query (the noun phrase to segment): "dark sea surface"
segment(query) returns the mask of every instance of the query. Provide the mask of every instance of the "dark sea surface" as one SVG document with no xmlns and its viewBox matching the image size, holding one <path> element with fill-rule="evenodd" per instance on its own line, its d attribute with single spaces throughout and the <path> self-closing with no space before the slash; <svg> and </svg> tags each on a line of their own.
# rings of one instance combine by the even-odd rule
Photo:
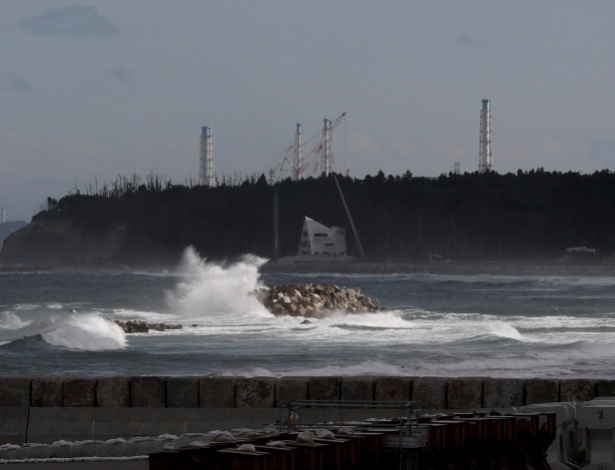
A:
<svg viewBox="0 0 615 470">
<path fill-rule="evenodd" d="M 227 266 L 206 263 L 189 251 L 183 264 L 175 270 L 155 271 L 6 271 L 0 273 L 0 375 L 53 375 L 98 376 L 121 375 L 225 375 L 248 376 L 329 375 L 483 376 L 499 377 L 612 378 L 615 374 L 615 276 L 594 276 L 403 274 L 259 274 L 263 260 L 252 258 Z M 303 325 L 300 318 L 271 316 L 251 294 L 261 284 L 280 284 L 296 282 L 332 283 L 346 287 L 359 287 L 364 294 L 378 299 L 386 310 L 372 314 L 338 314 Z M 112 320 L 136 320 L 184 325 L 182 329 L 126 335 Z"/>
</svg>

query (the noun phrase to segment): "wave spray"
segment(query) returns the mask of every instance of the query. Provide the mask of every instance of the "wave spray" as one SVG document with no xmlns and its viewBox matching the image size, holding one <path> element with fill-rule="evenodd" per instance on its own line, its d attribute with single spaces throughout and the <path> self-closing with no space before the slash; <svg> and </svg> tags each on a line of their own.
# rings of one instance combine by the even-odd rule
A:
<svg viewBox="0 0 615 470">
<path fill-rule="evenodd" d="M 252 312 L 266 313 L 266 308 L 256 299 L 255 292 L 264 287 L 259 278 L 259 267 L 264 264 L 267 260 L 251 255 L 244 256 L 239 262 L 226 265 L 207 262 L 198 255 L 192 247 L 185 250 L 179 271 L 183 279 L 174 290 L 166 293 L 166 300 L 177 315 L 188 318 L 195 318 Z"/>
</svg>

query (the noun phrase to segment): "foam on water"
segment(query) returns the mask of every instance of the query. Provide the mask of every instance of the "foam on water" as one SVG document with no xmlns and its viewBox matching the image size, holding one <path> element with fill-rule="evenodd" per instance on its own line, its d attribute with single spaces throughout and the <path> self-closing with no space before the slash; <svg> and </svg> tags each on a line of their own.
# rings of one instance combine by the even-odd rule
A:
<svg viewBox="0 0 615 470">
<path fill-rule="evenodd" d="M 310 323 L 306 325 L 300 325 L 303 329 L 301 340 L 311 341 L 315 343 L 331 344 L 354 343 L 368 339 L 372 345 L 377 343 L 381 344 L 396 343 L 404 335 L 410 335 L 417 325 L 402 318 L 399 312 L 385 311 L 376 313 L 353 314 L 337 313 L 332 316 L 321 319 L 309 319 Z"/>
<path fill-rule="evenodd" d="M 402 376 L 409 375 L 408 371 L 401 367 L 373 360 L 367 360 L 356 364 L 339 366 L 333 365 L 324 365 L 321 367 L 290 368 L 281 370 L 274 372 L 266 368 L 260 367 L 251 367 L 222 371 L 219 374 L 223 376 L 257 377 L 312 376 L 316 377 L 323 376 L 364 376 L 368 375 L 387 376 Z"/>
<path fill-rule="evenodd" d="M 21 311 L 26 311 L 33 310 L 39 307 L 35 304 L 21 303 L 23 304 L 18 304 L 13 307 L 14 310 Z"/>
<path fill-rule="evenodd" d="M 414 327 L 413 323 L 403 319 L 398 311 L 384 311 L 382 312 L 373 313 L 353 314 L 337 313 L 330 317 L 323 320 L 322 322 L 329 326 L 350 325 L 378 329 L 409 329 Z"/>
<path fill-rule="evenodd" d="M 509 324 L 502 322 L 492 322 L 487 325 L 487 329 L 489 330 L 490 334 L 500 337 L 518 340 L 522 340 L 522 336 L 518 330 L 513 326 Z"/>
<path fill-rule="evenodd" d="M 18 316 L 11 312 L 2 312 L 0 315 L 0 330 L 16 330 L 28 326 L 32 321 L 22 321 Z"/>
<path fill-rule="evenodd" d="M 331 365 L 315 368 L 308 368 L 298 371 L 293 371 L 287 375 L 323 376 L 354 376 L 371 375 L 394 376 L 399 376 L 408 375 L 407 371 L 400 367 L 382 362 L 370 360 L 355 364 L 339 366 Z M 300 372 L 297 374 L 294 372 Z"/>
<path fill-rule="evenodd" d="M 107 350 L 122 349 L 126 347 L 127 343 L 126 337 L 122 329 L 116 324 L 106 319 L 94 314 L 79 314 L 77 315 L 67 315 L 57 319 L 47 331 L 41 334 L 42 338 L 48 343 L 54 345 L 76 350 L 99 351 Z"/>
<path fill-rule="evenodd" d="M 254 292 L 265 286 L 260 282 L 258 270 L 267 260 L 253 256 L 247 256 L 235 263 L 227 265 L 209 263 L 198 256 L 194 249 L 190 248 L 185 251 L 179 271 L 182 277 L 182 281 L 178 283 L 174 290 L 166 293 L 166 300 L 169 305 L 178 316 L 191 319 L 218 316 L 226 316 L 243 315 L 247 313 L 259 313 L 269 315 L 263 305 L 256 299 Z"/>
</svg>

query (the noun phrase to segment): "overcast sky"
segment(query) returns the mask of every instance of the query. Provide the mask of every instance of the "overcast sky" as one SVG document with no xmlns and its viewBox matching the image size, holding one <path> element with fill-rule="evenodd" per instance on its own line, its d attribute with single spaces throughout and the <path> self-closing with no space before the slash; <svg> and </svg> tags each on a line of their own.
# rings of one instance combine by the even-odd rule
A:
<svg viewBox="0 0 615 470">
<path fill-rule="evenodd" d="M 615 32 L 615 2 L 608 0 L 431 1 L 295 0 L 181 0 L 92 0 L 88 2 L 53 0 L 1 0 L 0 15 L 0 207 L 6 207 L 7 220 L 31 219 L 48 197 L 59 198 L 72 191 L 115 179 L 119 175 L 162 175 L 179 184 L 198 178 L 201 125 L 213 127 L 215 175 L 267 173 L 293 142 L 296 123 L 302 123 L 305 141 L 321 132 L 324 117 L 332 120 L 348 112 L 334 132 L 334 170 L 359 178 L 377 173 L 433 176 L 452 171 L 458 161 L 462 172 L 478 170 L 479 117 L 482 98 L 492 100 L 494 170 L 503 173 L 534 169 L 589 172 L 615 167 Z"/>
</svg>

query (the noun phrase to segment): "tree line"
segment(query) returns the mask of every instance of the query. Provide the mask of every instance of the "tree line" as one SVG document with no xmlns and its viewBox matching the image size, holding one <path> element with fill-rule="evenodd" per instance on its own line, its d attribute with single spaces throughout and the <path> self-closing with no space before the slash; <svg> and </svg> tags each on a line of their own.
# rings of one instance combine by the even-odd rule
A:
<svg viewBox="0 0 615 470">
<path fill-rule="evenodd" d="M 449 174 L 435 178 L 415 177 L 409 172 L 399 176 L 386 175 L 382 172 L 360 179 L 337 175 L 338 181 L 344 195 L 367 258 L 425 260 L 430 252 L 458 260 L 537 258 L 560 256 L 568 247 L 583 246 L 597 249 L 605 257 L 615 251 L 615 173 L 605 170 L 591 174 L 550 172 L 538 169 L 504 174 L 494 172 Z M 356 244 L 333 176 L 271 182 L 263 175 L 232 184 L 222 183 L 211 188 L 191 183 L 177 185 L 164 178 L 149 175 L 143 183 L 136 177 L 120 178 L 114 184 L 103 185 L 104 191 L 91 191 L 84 194 L 77 190 L 58 200 L 48 200 L 47 209 L 36 215 L 37 219 L 68 217 L 76 224 L 93 231 L 106 231 L 125 223 L 132 235 L 157 242 L 175 251 L 191 245 L 208 259 L 220 259 L 250 253 L 269 258 L 274 255 L 274 191 L 278 202 L 278 256 L 289 256 L 297 253 L 304 217 L 308 216 L 325 225 L 346 227 L 349 254 L 356 254 Z"/>
</svg>

